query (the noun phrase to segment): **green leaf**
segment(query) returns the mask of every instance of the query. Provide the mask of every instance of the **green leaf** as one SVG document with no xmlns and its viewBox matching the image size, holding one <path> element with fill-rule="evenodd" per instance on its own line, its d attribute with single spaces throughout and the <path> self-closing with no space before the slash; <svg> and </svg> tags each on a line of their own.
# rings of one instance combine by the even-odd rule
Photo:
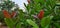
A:
<svg viewBox="0 0 60 28">
<path fill-rule="evenodd" d="M 34 2 L 38 3 L 40 0 L 34 0 Z"/>
<path fill-rule="evenodd" d="M 34 27 L 32 28 L 39 28 L 37 24 L 33 21 L 29 19 L 25 20 L 28 21 L 26 22 Z"/>
<path fill-rule="evenodd" d="M 21 22 L 17 23 L 16 28 L 21 28 L 21 23 L 19 23 Z"/>
<path fill-rule="evenodd" d="M 60 24 L 58 23 L 54 23 L 54 25 L 56 28 L 60 28 Z"/>
<path fill-rule="evenodd" d="M 49 28 L 49 23 L 48 25 L 44 28 Z"/>
<path fill-rule="evenodd" d="M 16 19 L 14 20 L 14 19 L 5 18 L 4 20 L 5 20 L 5 22 L 9 28 L 13 28 L 15 24 L 20 20 L 18 19 L 17 20 Z M 15 20 L 16 20 L 16 21 Z"/>
<path fill-rule="evenodd" d="M 48 17 L 44 17 L 41 21 L 41 26 L 44 28 L 48 28 L 51 20 L 53 17 L 54 16 L 46 16 Z"/>
<path fill-rule="evenodd" d="M 9 28 L 13 28 L 14 24 L 13 20 L 11 19 L 5 18 L 5 20 L 4 18 L 5 22 Z"/>
</svg>

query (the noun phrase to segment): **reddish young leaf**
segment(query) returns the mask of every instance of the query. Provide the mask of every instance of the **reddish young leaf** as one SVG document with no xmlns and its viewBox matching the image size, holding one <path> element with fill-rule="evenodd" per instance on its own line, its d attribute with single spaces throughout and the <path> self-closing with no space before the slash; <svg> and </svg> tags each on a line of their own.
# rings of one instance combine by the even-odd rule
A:
<svg viewBox="0 0 60 28">
<path fill-rule="evenodd" d="M 42 19 L 44 15 L 44 10 L 41 10 L 39 14 L 38 13 L 38 18 Z"/>
<path fill-rule="evenodd" d="M 11 13 L 11 17 L 15 17 L 16 16 L 16 12 L 15 11 Z"/>
<path fill-rule="evenodd" d="M 7 12 L 9 11 L 3 10 L 4 17 L 7 18 L 11 18 L 11 15 Z"/>
<path fill-rule="evenodd" d="M 29 4 L 30 2 L 30 0 L 26 0 L 28 1 Z"/>
</svg>

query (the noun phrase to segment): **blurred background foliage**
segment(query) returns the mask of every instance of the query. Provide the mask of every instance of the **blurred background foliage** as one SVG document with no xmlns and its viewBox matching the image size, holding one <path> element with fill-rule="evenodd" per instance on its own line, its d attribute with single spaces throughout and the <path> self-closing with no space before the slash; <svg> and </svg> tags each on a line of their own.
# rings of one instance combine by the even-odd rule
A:
<svg viewBox="0 0 60 28">
<path fill-rule="evenodd" d="M 10 27 L 10 28 L 14 28 L 15 26 L 16 28 L 60 28 L 60 0 L 30 0 L 28 1 L 29 4 L 27 6 L 24 2 L 24 4 L 26 8 L 26 12 L 23 12 L 21 9 L 20 10 L 17 4 L 15 4 L 15 3 L 9 0 L 6 1 L 5 0 L 1 0 L 1 3 L 0 3 L 0 22 L 4 22 L 6 26 L 7 25 L 8 27 Z M 14 18 L 11 18 L 11 19 L 10 18 L 6 18 L 6 17 L 5 18 L 3 13 L 2 10 L 5 10 L 10 13 L 9 14 L 11 14 L 13 11 L 18 13 L 16 13 L 16 16 Z M 41 10 L 44 10 L 41 12 Z M 40 16 L 40 17 L 37 16 Z M 39 18 L 42 17 L 42 18 Z M 15 14 L 14 14 L 15 15 Z M 39 15 L 40 14 L 40 15 Z M 42 14 L 43 14 L 43 15 Z"/>
</svg>

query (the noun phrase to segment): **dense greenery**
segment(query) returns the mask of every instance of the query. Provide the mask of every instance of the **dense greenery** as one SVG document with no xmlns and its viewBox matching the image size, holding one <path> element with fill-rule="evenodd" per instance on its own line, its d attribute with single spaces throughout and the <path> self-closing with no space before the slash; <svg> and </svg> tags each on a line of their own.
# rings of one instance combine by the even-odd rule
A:
<svg viewBox="0 0 60 28">
<path fill-rule="evenodd" d="M 28 5 L 25 5 L 25 2 L 24 4 L 26 8 L 26 12 L 23 12 L 21 9 L 19 9 L 19 7 L 16 4 L 14 4 L 14 2 L 7 0 L 7 1 L 4 1 L 4 0 L 2 1 L 3 3 L 0 3 L 0 9 L 1 11 L 0 12 L 1 14 L 0 14 L 0 20 L 2 20 L 3 22 L 5 22 L 8 27 L 8 28 L 13 28 L 16 27 L 16 28 L 60 28 L 60 13 L 59 12 L 60 12 L 60 3 L 59 2 L 57 2 L 58 0 L 30 0 L 30 1 L 28 1 L 29 3 Z M 11 18 L 6 18 L 11 16 L 11 14 L 13 14 L 13 16 Z M 16 12 L 16 13 L 12 13 L 12 12 Z M 11 9 L 14 8 L 14 10 Z M 15 8 L 14 7 L 15 7 Z M 3 14 L 3 15 L 2 15 Z M 16 15 L 15 14 L 16 14 Z"/>
</svg>

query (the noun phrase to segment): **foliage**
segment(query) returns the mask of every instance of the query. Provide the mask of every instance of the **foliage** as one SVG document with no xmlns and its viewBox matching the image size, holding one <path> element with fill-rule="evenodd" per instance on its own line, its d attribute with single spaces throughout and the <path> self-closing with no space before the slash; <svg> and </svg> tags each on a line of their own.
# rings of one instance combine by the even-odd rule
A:
<svg viewBox="0 0 60 28">
<path fill-rule="evenodd" d="M 16 27 L 16 28 L 60 28 L 59 26 L 60 26 L 60 13 L 59 12 L 60 12 L 59 8 L 60 9 L 60 4 L 57 4 L 58 3 L 57 0 L 30 0 L 28 1 L 29 3 L 28 5 L 25 5 L 25 2 L 24 4 L 26 8 L 26 12 L 24 12 L 21 9 L 19 9 L 19 7 L 15 6 L 14 2 L 8 0 L 8 1 L 4 1 L 4 3 L 3 4 L 2 3 L 0 4 L 0 8 L 1 10 L 6 10 L 7 9 L 7 12 L 10 12 L 8 14 L 11 14 L 12 13 L 12 10 L 11 9 L 14 8 L 14 11 L 18 13 L 12 14 L 15 15 L 16 14 L 16 16 L 11 18 L 7 18 L 5 16 L 2 16 L 3 18 L 2 19 L 4 19 L 5 22 L 6 24 L 9 28 L 13 28 Z M 39 18 L 39 17 L 43 16 L 42 18 Z M 2 13 L 1 14 L 5 14 L 1 11 Z M 43 10 L 43 12 L 40 11 Z M 16 7 L 15 9 L 14 7 Z M 3 6 L 3 5 L 5 5 Z M 41 13 L 43 13 L 41 14 Z M 38 16 L 40 16 L 38 17 Z M 2 5 L 1 4 L 2 4 Z M 2 8 L 1 8 L 2 7 Z M 1 17 L 1 16 L 0 16 Z"/>
</svg>

